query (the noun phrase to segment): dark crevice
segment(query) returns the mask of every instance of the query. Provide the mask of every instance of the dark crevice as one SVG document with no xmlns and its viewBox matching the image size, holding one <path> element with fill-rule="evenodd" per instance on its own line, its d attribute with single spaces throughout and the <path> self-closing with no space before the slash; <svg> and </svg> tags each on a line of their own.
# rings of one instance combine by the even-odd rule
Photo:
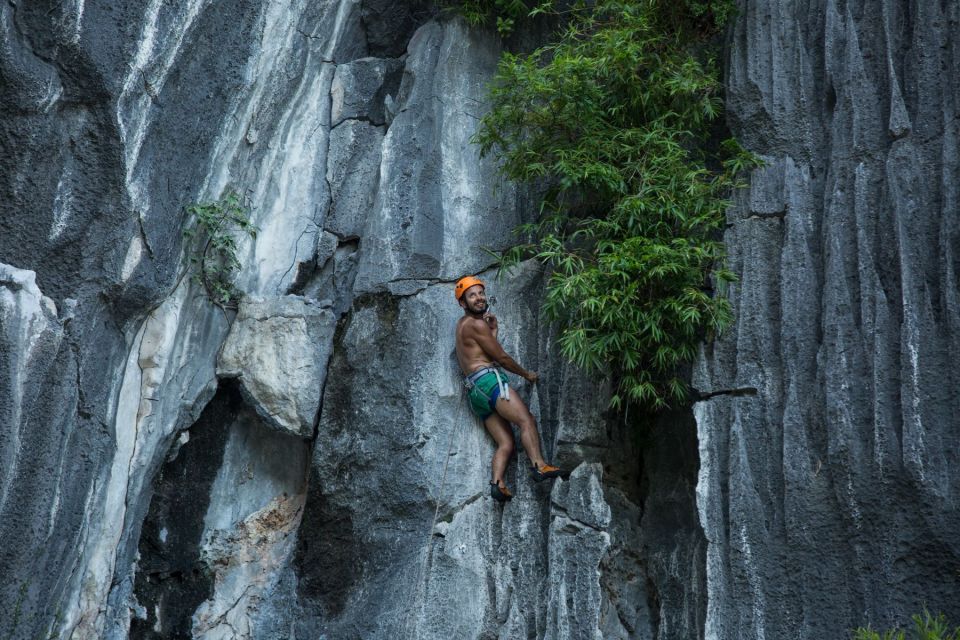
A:
<svg viewBox="0 0 960 640">
<path fill-rule="evenodd" d="M 303 238 L 311 229 L 305 227 L 301 232 L 294 244 L 294 259 L 291 264 L 282 275 L 276 290 L 277 295 L 283 295 L 281 288 L 283 282 L 292 271 L 296 270 L 293 281 L 285 293 L 289 294 L 294 293 L 297 288 L 302 272 L 310 270 L 311 265 L 316 265 L 316 255 L 308 260 L 301 262 L 296 262 L 296 257 L 300 243 Z M 318 227 L 314 221 L 314 229 Z M 302 286 L 298 287 L 302 290 Z"/>
<path fill-rule="evenodd" d="M 719 396 L 731 396 L 735 397 L 750 396 L 756 396 L 758 393 L 758 389 L 754 387 L 742 387 L 740 388 L 725 389 L 707 392 L 697 392 L 695 397 L 694 402 L 704 401 Z"/>
<path fill-rule="evenodd" d="M 404 53 L 414 32 L 438 12 L 435 2 L 424 0 L 414 0 L 410 2 L 396 2 L 392 0 L 362 0 L 360 23 L 366 37 L 368 54 L 373 57 L 386 58 L 398 57 Z"/>
<path fill-rule="evenodd" d="M 143 224 L 143 220 L 141 212 L 137 211 L 137 218 L 140 237 L 143 244 L 146 249 L 149 256 L 152 260 L 155 257 L 154 252 L 148 240 Z"/>
<path fill-rule="evenodd" d="M 353 234 L 343 234 L 333 230 L 324 227 L 324 231 L 336 237 L 341 245 L 349 243 L 353 243 L 358 245 L 360 240 L 360 236 Z"/>
<path fill-rule="evenodd" d="M 691 409 L 669 411 L 657 417 L 646 433 L 642 461 L 643 474 L 642 485 L 644 495 L 640 527 L 641 545 L 652 636 L 659 637 L 660 628 L 671 629 L 670 637 L 702 638 L 706 619 L 707 591 L 705 573 L 698 569 L 706 564 L 706 541 L 697 510 L 696 489 L 700 464 L 696 422 Z"/>
<path fill-rule="evenodd" d="M 466 500 L 441 514 L 437 518 L 436 523 L 451 523 L 456 515 L 461 512 L 470 505 L 483 498 L 486 494 L 486 492 L 481 492 L 471 496 Z M 434 531 L 433 536 L 444 537 L 443 534 Z"/>
<path fill-rule="evenodd" d="M 662 601 L 659 593 L 657 589 L 657 583 L 649 573 L 645 576 L 646 582 L 647 605 L 650 613 L 650 637 L 655 638 L 660 638 L 661 615 Z"/>
<path fill-rule="evenodd" d="M 131 620 L 130 639 L 192 638 L 192 617 L 198 606 L 213 594 L 213 575 L 200 558 L 200 545 L 212 487 L 221 465 L 230 425 L 236 420 L 242 400 L 233 383 L 224 382 L 195 424 L 188 429 L 189 441 L 181 445 L 177 440 L 173 446 L 180 447 L 175 457 L 164 464 L 154 483 L 154 494 L 142 528 L 138 549 L 140 559 L 134 587 L 135 599 L 144 608 L 146 617 Z"/>
<path fill-rule="evenodd" d="M 76 386 L 77 391 L 76 402 L 76 409 L 78 417 L 85 419 L 89 419 L 93 417 L 93 412 L 86 408 L 87 404 L 85 396 L 81 366 L 82 362 L 78 344 L 73 340 L 69 338 L 69 347 L 72 352 L 75 366 Z"/>
<path fill-rule="evenodd" d="M 317 603 L 326 616 L 333 617 L 342 613 L 355 586 L 361 584 L 364 576 L 360 566 L 360 560 L 363 554 L 353 530 L 353 515 L 350 506 L 341 505 L 323 493 L 320 479 L 314 466 L 311 470 L 308 494 L 293 564 L 298 575 L 297 590 L 301 599 Z"/>
<path fill-rule="evenodd" d="M 752 212 L 744 219 L 749 220 L 757 219 L 761 220 L 766 219 L 784 219 L 787 213 L 784 209 L 784 211 L 770 212 L 768 213 Z"/>
<path fill-rule="evenodd" d="M 566 518 L 571 524 L 566 526 L 561 530 L 572 533 L 576 533 L 583 529 L 590 529 L 599 532 L 604 532 L 608 529 L 601 528 L 574 517 L 570 515 L 567 509 L 552 500 L 550 504 L 552 512 L 551 517 L 553 518 L 560 516 Z"/>
<path fill-rule="evenodd" d="M 352 287 L 352 281 L 355 274 L 355 266 L 346 265 L 348 270 L 339 269 L 343 260 L 359 252 L 360 242 L 356 237 L 339 236 L 331 232 L 337 239 L 337 245 L 330 254 L 322 258 L 315 253 L 310 259 L 296 264 L 295 277 L 285 293 L 292 295 L 301 295 L 309 297 L 315 297 L 325 291 L 323 284 L 331 285 L 330 297 L 335 298 L 338 294 L 346 295 Z M 343 287 L 336 287 L 342 283 Z"/>
<path fill-rule="evenodd" d="M 331 125 L 331 132 L 335 130 L 345 123 L 348 122 L 353 121 L 366 123 L 376 127 L 386 127 L 386 123 L 368 115 L 357 115 L 355 116 L 345 117 L 341 119 L 335 124 Z"/>
<path fill-rule="evenodd" d="M 828 116 L 832 116 L 837 104 L 837 94 L 833 82 L 827 84 L 825 95 L 825 108 Z"/>
</svg>

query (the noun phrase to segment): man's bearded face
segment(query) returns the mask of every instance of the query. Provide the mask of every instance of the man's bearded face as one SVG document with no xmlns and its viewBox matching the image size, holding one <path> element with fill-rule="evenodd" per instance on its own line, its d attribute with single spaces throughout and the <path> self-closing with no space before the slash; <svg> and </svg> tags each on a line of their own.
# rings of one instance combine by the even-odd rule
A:
<svg viewBox="0 0 960 640">
<path fill-rule="evenodd" d="M 487 309 L 487 303 L 483 285 L 473 285 L 464 293 L 461 299 L 463 306 L 470 312 L 476 314 L 483 314 Z"/>
</svg>

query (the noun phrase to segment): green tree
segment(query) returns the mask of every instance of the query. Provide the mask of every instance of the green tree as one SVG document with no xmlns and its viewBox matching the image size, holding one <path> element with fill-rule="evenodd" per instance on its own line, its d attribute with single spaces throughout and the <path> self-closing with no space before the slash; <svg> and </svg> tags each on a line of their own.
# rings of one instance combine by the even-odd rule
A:
<svg viewBox="0 0 960 640">
<path fill-rule="evenodd" d="M 757 162 L 733 140 L 710 144 L 722 108 L 720 74 L 703 43 L 730 13 L 732 2 L 667 2 L 663 0 L 603 1 L 571 7 L 566 25 L 556 41 L 528 55 L 504 54 L 491 89 L 493 108 L 484 118 L 475 139 L 484 154 L 495 153 L 507 178 L 534 186 L 542 195 L 539 220 L 518 229 L 524 241 L 503 255 L 503 268 L 532 256 L 549 270 L 544 310 L 559 326 L 562 354 L 585 369 L 610 373 L 615 381 L 614 406 L 631 403 L 655 410 L 686 399 L 687 390 L 679 369 L 694 358 L 700 341 L 730 324 L 731 310 L 723 288 L 735 278 L 724 266 L 724 249 L 719 237 L 737 176 Z"/>
</svg>

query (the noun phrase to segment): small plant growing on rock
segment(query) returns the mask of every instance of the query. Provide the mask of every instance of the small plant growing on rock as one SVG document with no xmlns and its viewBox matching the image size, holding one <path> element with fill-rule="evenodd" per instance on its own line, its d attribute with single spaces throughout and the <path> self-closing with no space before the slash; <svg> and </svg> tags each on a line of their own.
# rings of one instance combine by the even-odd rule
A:
<svg viewBox="0 0 960 640">
<path fill-rule="evenodd" d="M 915 627 L 908 634 L 906 630 L 895 629 L 882 632 L 875 631 L 869 627 L 856 629 L 854 640 L 960 640 L 960 627 L 951 630 L 943 613 L 933 616 L 925 609 L 923 614 L 916 614 L 911 617 Z"/>
<path fill-rule="evenodd" d="M 473 26 L 495 26 L 500 36 L 507 36 L 512 32 L 518 23 L 542 13 L 554 13 L 554 0 L 444 0 L 441 4 L 455 9 L 462 15 L 467 22 Z"/>
<path fill-rule="evenodd" d="M 251 223 L 248 209 L 244 204 L 239 194 L 229 190 L 222 198 L 214 202 L 194 204 L 185 208 L 193 222 L 183 232 L 188 245 L 188 251 L 195 281 L 203 285 L 211 301 L 223 308 L 236 308 L 239 292 L 234 283 L 234 279 L 241 266 L 237 256 L 237 233 L 245 233 L 252 238 L 256 238 L 257 228 Z"/>
</svg>

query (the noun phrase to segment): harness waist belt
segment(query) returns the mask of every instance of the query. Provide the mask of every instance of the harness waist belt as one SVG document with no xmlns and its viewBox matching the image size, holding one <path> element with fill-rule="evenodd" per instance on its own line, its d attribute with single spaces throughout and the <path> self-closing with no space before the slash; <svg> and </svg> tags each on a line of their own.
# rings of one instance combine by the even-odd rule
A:
<svg viewBox="0 0 960 640">
<path fill-rule="evenodd" d="M 467 381 L 472 384 L 476 382 L 476 380 L 483 376 L 485 374 L 491 372 L 496 372 L 497 368 L 493 366 L 486 366 L 488 367 L 483 367 L 466 376 Z"/>
<path fill-rule="evenodd" d="M 468 388 L 472 388 L 476 381 L 484 375 L 492 372 L 497 378 L 498 386 L 500 390 L 500 394 L 505 400 L 509 400 L 509 385 L 503 380 L 501 380 L 501 375 L 506 379 L 506 374 L 501 374 L 498 367 L 491 366 L 487 366 L 479 369 L 466 376 L 465 381 Z"/>
</svg>

